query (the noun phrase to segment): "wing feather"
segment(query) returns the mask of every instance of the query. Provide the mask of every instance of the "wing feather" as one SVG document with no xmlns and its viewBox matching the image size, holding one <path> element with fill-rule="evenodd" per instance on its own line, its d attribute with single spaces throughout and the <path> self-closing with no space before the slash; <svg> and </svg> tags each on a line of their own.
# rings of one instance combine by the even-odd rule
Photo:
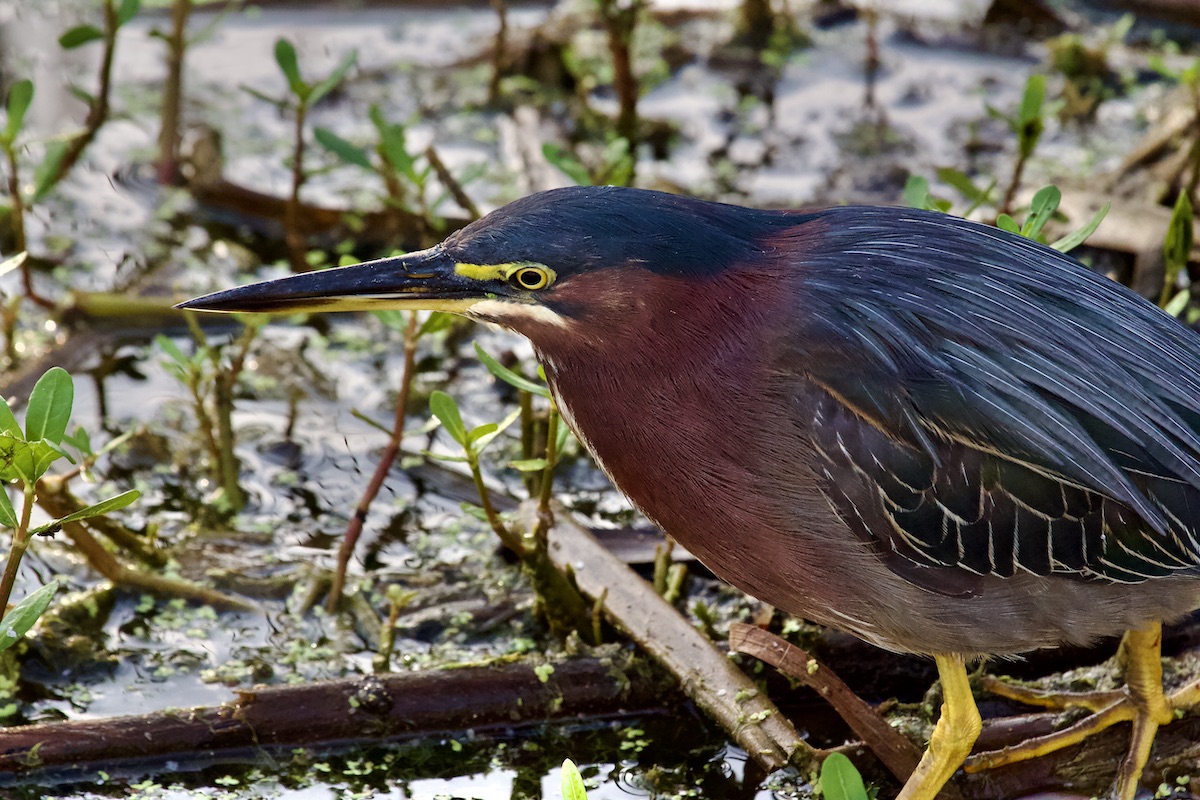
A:
<svg viewBox="0 0 1200 800">
<path fill-rule="evenodd" d="M 816 219 L 826 227 L 822 237 L 809 237 L 800 272 L 805 309 L 800 335 L 790 336 L 780 349 L 786 372 L 804 372 L 809 386 L 796 394 L 797 413 L 813 414 L 812 433 L 829 480 L 827 492 L 861 536 L 877 543 L 896 569 L 923 583 L 931 571 L 955 568 L 971 574 L 1010 576 L 1018 570 L 1118 581 L 1137 581 L 1181 571 L 1200 572 L 1200 337 L 1129 291 L 1051 249 L 996 229 L 932 212 L 850 207 L 831 210 Z M 970 591 L 970 579 L 963 579 L 952 590 Z"/>
</svg>

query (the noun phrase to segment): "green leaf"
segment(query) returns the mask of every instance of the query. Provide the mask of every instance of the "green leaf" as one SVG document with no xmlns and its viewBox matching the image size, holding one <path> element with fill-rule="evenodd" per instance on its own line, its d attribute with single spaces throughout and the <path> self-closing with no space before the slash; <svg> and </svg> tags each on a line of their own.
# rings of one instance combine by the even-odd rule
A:
<svg viewBox="0 0 1200 800">
<path fill-rule="evenodd" d="M 123 0 L 117 12 L 116 19 L 117 26 L 121 27 L 131 20 L 139 11 L 141 7 L 141 0 Z"/>
<path fill-rule="evenodd" d="M 1178 318 L 1187 307 L 1190 299 L 1190 294 L 1189 290 L 1185 289 L 1176 293 L 1167 304 L 1163 307 L 1163 311 L 1172 316 Z"/>
<path fill-rule="evenodd" d="M 575 764 L 569 759 L 563 761 L 561 776 L 561 791 L 563 800 L 587 800 L 586 789 L 579 771 Z"/>
<path fill-rule="evenodd" d="M 330 75 L 313 86 L 308 99 L 309 105 L 314 105 L 330 92 L 343 82 L 349 70 L 353 67 L 357 60 L 357 51 L 351 51 L 342 60 Z"/>
<path fill-rule="evenodd" d="M 33 529 L 30 533 L 37 535 L 59 527 L 65 524 L 99 516 L 127 507 L 139 498 L 141 493 L 137 490 L 130 490 L 121 494 L 79 510 Z"/>
<path fill-rule="evenodd" d="M 544 143 L 542 149 L 543 155 L 552 165 L 578 185 L 587 186 L 593 183 L 591 176 L 587 169 L 575 154 L 551 143 Z"/>
<path fill-rule="evenodd" d="M 568 438 L 572 436 L 572 432 L 560 415 L 556 440 L 556 453 L 563 453 Z"/>
<path fill-rule="evenodd" d="M 499 423 L 490 423 L 475 429 L 471 434 L 471 442 L 473 449 L 476 454 L 481 452 L 499 435 L 516 421 L 520 415 L 520 408 L 517 408 Z M 492 428 L 481 433 L 480 430 L 485 428 Z"/>
<path fill-rule="evenodd" d="M 24 439 L 24 434 L 11 409 L 7 402 L 4 398 L 0 397 L 0 432 L 5 432 L 10 434 L 17 439 Z"/>
<path fill-rule="evenodd" d="M 493 375 L 516 388 L 548 399 L 551 395 L 547 386 L 534 382 L 499 363 L 496 359 L 486 352 L 479 344 L 475 343 L 475 349 L 478 357 Z"/>
<path fill-rule="evenodd" d="M 985 188 L 979 191 L 978 195 L 959 215 L 963 217 L 968 217 L 981 206 L 991 200 L 992 194 L 998 182 L 998 178 L 993 177 Z"/>
<path fill-rule="evenodd" d="M 388 165 L 414 183 L 419 182 L 420 178 L 415 169 L 415 159 L 408 151 L 405 130 L 402 125 L 390 123 L 384 118 L 381 110 L 376 104 L 369 109 L 369 117 L 379 136 L 378 152 Z"/>
<path fill-rule="evenodd" d="M 89 435 L 86 429 L 81 426 L 77 426 L 75 433 L 63 436 L 63 443 L 74 448 L 84 455 L 95 455 L 92 446 Z"/>
<path fill-rule="evenodd" d="M 1045 75 L 1034 74 L 1027 79 L 1019 111 L 1018 121 L 1021 126 L 1027 126 L 1040 120 L 1045 94 Z"/>
<path fill-rule="evenodd" d="M 174 341 L 174 340 L 162 334 L 158 334 L 154 340 L 155 344 L 172 360 L 180 364 L 186 364 L 189 360 Z"/>
<path fill-rule="evenodd" d="M 820 789 L 825 800 L 870 800 L 860 774 L 851 761 L 843 754 L 835 752 L 826 757 L 821 767 L 820 776 Z"/>
<path fill-rule="evenodd" d="M 299 98 L 304 99 L 310 91 L 309 87 L 302 79 L 299 72 L 297 55 L 294 47 L 290 41 L 280 37 L 275 44 L 274 53 L 276 61 L 285 77 L 293 94 Z"/>
<path fill-rule="evenodd" d="M 548 463 L 545 458 L 534 458 L 517 460 L 508 462 L 508 466 L 522 472 L 538 472 L 543 470 L 547 467 Z"/>
<path fill-rule="evenodd" d="M 466 457 L 462 456 L 451 456 L 433 452 L 431 451 L 421 451 L 424 456 L 433 460 L 454 463 L 467 463 L 471 460 Z"/>
<path fill-rule="evenodd" d="M 390 329 L 397 332 L 403 332 L 407 326 L 408 318 L 408 314 L 414 312 L 407 312 L 397 309 L 385 309 L 371 312 L 381 323 Z"/>
<path fill-rule="evenodd" d="M 1010 215 L 1006 214 L 1000 214 L 996 221 L 996 227 L 1009 232 L 1020 235 L 1021 231 L 1020 227 Z"/>
<path fill-rule="evenodd" d="M 468 432 L 467 437 L 468 443 L 474 443 L 484 437 L 497 431 L 499 427 L 498 423 L 486 423 L 475 428 Z"/>
<path fill-rule="evenodd" d="M 59 586 L 58 580 L 53 580 L 28 596 L 9 611 L 0 622 L 0 651 L 6 650 L 13 645 L 31 629 L 48 607 Z"/>
<path fill-rule="evenodd" d="M 21 267 L 24 263 L 27 257 L 27 252 L 23 251 L 9 258 L 0 261 L 0 277 Z"/>
<path fill-rule="evenodd" d="M 15 531 L 19 525 L 15 510 L 12 505 L 4 486 L 0 486 L 0 525 Z"/>
<path fill-rule="evenodd" d="M 936 173 L 939 180 L 955 189 L 969 202 L 983 202 L 989 190 L 978 189 L 966 174 L 959 170 L 951 168 L 937 168 Z"/>
<path fill-rule="evenodd" d="M 48 143 L 45 154 L 42 160 L 34 172 L 34 189 L 31 195 L 31 202 L 38 203 L 49 193 L 61 176 L 60 168 L 69 147 L 69 141 L 59 139 Z"/>
<path fill-rule="evenodd" d="M 1099 226 L 1109 211 L 1111 204 L 1106 202 L 1096 213 L 1087 224 L 1078 230 L 1054 242 L 1049 246 L 1064 253 L 1070 251 L 1084 242 Z"/>
<path fill-rule="evenodd" d="M 630 144 L 628 140 L 622 137 L 613 140 L 606 147 L 604 153 L 604 159 L 606 167 L 603 183 L 621 186 L 627 186 L 632 180 L 635 162 L 630 150 Z"/>
<path fill-rule="evenodd" d="M 1193 207 L 1186 189 L 1180 192 L 1171 217 L 1164 242 L 1163 251 L 1169 274 L 1172 270 L 1176 273 L 1187 266 L 1194 241 L 1194 218 Z"/>
<path fill-rule="evenodd" d="M 481 522 L 491 524 L 484 509 L 477 505 L 465 502 L 460 504 L 460 510 L 464 513 L 476 519 Z"/>
<path fill-rule="evenodd" d="M 34 92 L 34 86 L 31 80 L 23 79 L 13 84 L 9 92 L 6 104 L 7 119 L 3 140 L 10 143 L 15 140 L 23 125 L 24 118 L 32 99 Z"/>
<path fill-rule="evenodd" d="M 69 29 L 59 37 L 58 42 L 63 49 L 72 49 L 94 41 L 101 40 L 105 37 L 103 31 L 97 27 L 89 24 L 85 24 Z"/>
<path fill-rule="evenodd" d="M 5 431 L 0 433 L 0 481 L 20 480 L 27 484 L 34 482 L 42 476 L 52 463 L 65 455 L 58 448 L 46 441 L 27 442 L 24 438 Z"/>
<path fill-rule="evenodd" d="M 456 315 L 446 312 L 432 312 L 428 318 L 423 322 L 419 329 L 418 334 L 420 336 L 437 333 L 451 328 L 457 320 Z"/>
<path fill-rule="evenodd" d="M 929 181 L 921 175 L 909 174 L 902 192 L 902 198 L 906 206 L 913 208 L 922 209 L 926 207 L 926 199 L 929 194 Z"/>
<path fill-rule="evenodd" d="M 1147 62 L 1149 67 L 1156 72 L 1158 72 L 1161 76 L 1170 80 L 1178 80 L 1179 76 L 1178 72 L 1169 67 L 1161 54 L 1154 53 L 1147 56 Z"/>
<path fill-rule="evenodd" d="M 1034 151 L 1044 129 L 1044 123 L 1042 117 L 1045 92 L 1045 76 L 1034 74 L 1027 81 L 1018 116 L 1016 132 L 1018 137 L 1018 148 L 1021 158 L 1028 158 Z"/>
<path fill-rule="evenodd" d="M 466 449 L 469 443 L 468 434 L 454 399 L 446 393 L 436 389 L 431 395 L 429 403 L 431 411 L 453 439 Z"/>
<path fill-rule="evenodd" d="M 77 86 L 69 86 L 68 90 L 70 94 L 78 99 L 83 103 L 89 106 L 93 105 L 96 101 L 95 95 Z"/>
<path fill-rule="evenodd" d="M 1055 186 L 1051 185 L 1042 188 L 1035 194 L 1031 202 L 1029 213 L 1020 235 L 1036 240 L 1044 227 L 1056 211 L 1061 201 L 1061 191 Z"/>
<path fill-rule="evenodd" d="M 26 412 L 26 439 L 30 442 L 44 439 L 55 444 L 60 443 L 66 431 L 73 404 L 73 383 L 70 375 L 60 367 L 51 367 L 36 383 L 29 397 Z"/>
<path fill-rule="evenodd" d="M 358 166 L 374 172 L 374 168 L 365 149 L 357 146 L 325 128 L 317 127 L 314 131 L 314 137 L 321 145 L 347 163 Z"/>
</svg>

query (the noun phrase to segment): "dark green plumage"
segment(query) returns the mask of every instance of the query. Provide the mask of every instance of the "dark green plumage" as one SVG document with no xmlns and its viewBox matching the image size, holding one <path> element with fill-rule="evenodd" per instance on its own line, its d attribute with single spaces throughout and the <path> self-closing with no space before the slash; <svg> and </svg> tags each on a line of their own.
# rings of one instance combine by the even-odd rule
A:
<svg viewBox="0 0 1200 800">
<path fill-rule="evenodd" d="M 916 564 L 956 565 L 974 572 L 1011 576 L 1016 570 L 1128 581 L 1197 570 L 1200 555 L 1200 337 L 1133 293 L 1050 250 L 1001 231 L 939 214 L 893 209 L 832 209 L 816 223 L 826 226 L 818 247 L 804 257 L 802 291 L 808 309 L 796 338 L 797 355 L 813 378 L 875 423 L 864 427 L 860 416 L 830 408 L 824 432 L 843 437 L 843 449 L 823 439 L 830 464 L 856 474 L 831 490 L 853 528 Z M 863 515 L 846 512 L 853 497 Z"/>
</svg>

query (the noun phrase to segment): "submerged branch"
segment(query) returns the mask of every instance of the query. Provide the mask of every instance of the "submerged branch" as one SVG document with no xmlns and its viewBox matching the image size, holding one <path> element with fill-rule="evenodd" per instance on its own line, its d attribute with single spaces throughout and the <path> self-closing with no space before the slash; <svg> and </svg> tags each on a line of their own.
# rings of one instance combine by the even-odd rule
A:
<svg viewBox="0 0 1200 800">
<path fill-rule="evenodd" d="M 207 756 L 247 748 L 345 745 L 349 743 L 453 731 L 482 733 L 490 728 L 503 729 L 576 718 L 620 715 L 657 707 L 670 698 L 670 682 L 661 673 L 636 668 L 636 662 L 620 655 L 613 658 L 574 659 L 553 664 L 553 672 L 537 671 L 531 662 L 476 666 L 244 690 L 232 701 L 219 706 L 169 710 L 144 715 L 39 724 L 0 730 L 0 772 L 23 773 L 49 767 L 97 768 L 117 760 L 176 757 L 189 753 Z"/>
</svg>

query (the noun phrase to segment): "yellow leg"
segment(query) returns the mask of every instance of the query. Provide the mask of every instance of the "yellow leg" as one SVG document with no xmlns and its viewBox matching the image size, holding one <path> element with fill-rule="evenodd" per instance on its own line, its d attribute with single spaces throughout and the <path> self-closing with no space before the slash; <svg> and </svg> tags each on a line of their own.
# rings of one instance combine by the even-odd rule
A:
<svg viewBox="0 0 1200 800">
<path fill-rule="evenodd" d="M 1122 643 L 1121 653 L 1125 663 L 1126 688 L 1118 692 L 1041 694 L 1012 686 L 999 689 L 998 694 L 1032 704 L 1050 708 L 1083 707 L 1095 712 L 1069 728 L 996 751 L 981 753 L 971 757 L 964 766 L 967 772 L 975 772 L 1032 758 L 1075 744 L 1118 722 L 1130 721 L 1133 726 L 1130 748 L 1117 776 L 1113 797 L 1117 800 L 1133 800 L 1158 727 L 1174 719 L 1174 709 L 1195 705 L 1200 698 L 1200 683 L 1176 692 L 1168 700 L 1162 690 L 1161 625 L 1154 623 L 1143 628 L 1128 631 Z"/>
<path fill-rule="evenodd" d="M 1158 727 L 1174 720 L 1173 708 L 1164 695 L 1162 684 L 1161 643 L 1161 624 L 1155 624 L 1145 628 L 1128 632 L 1123 643 L 1126 666 L 1126 684 L 1132 704 L 1138 712 L 1133 722 L 1130 747 L 1118 773 L 1114 796 L 1118 800 L 1133 800 L 1142 771 L 1148 759 Z"/>
<path fill-rule="evenodd" d="M 969 753 L 981 730 L 981 718 L 971 692 L 963 658 L 956 655 L 940 655 L 935 657 L 942 685 L 943 703 L 940 717 L 931 736 L 928 747 L 917 767 L 899 794 L 897 800 L 933 800 L 962 764 Z"/>
</svg>

